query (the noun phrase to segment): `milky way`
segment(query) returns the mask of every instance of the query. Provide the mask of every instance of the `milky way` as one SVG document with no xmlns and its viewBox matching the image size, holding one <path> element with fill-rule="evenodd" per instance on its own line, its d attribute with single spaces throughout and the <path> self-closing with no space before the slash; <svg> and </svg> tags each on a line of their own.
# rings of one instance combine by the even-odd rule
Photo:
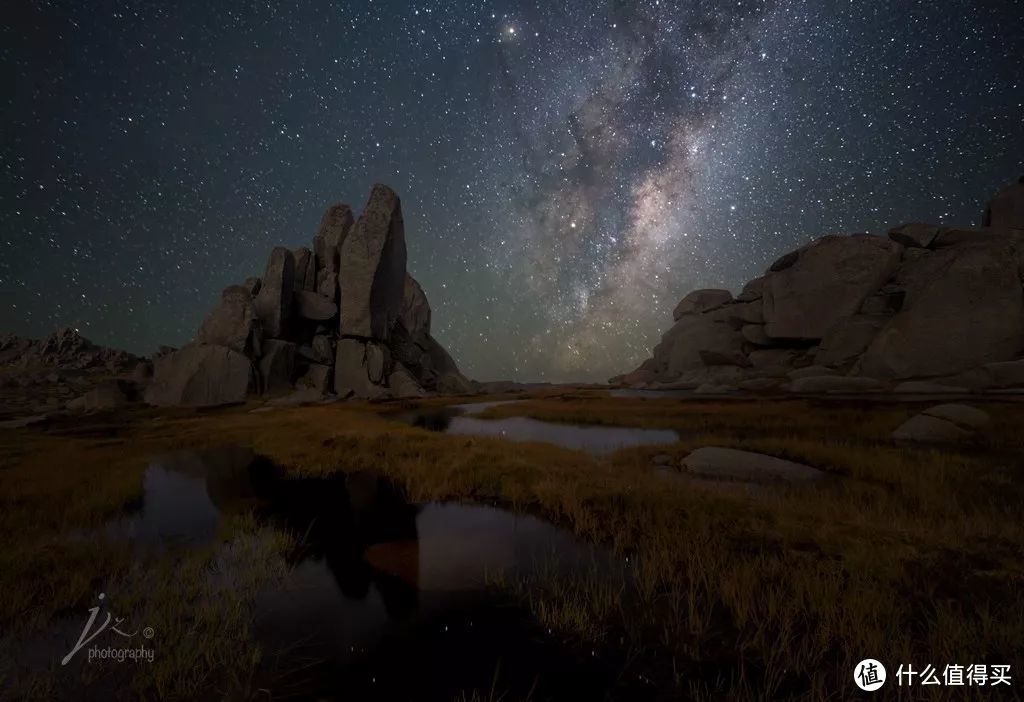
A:
<svg viewBox="0 0 1024 702">
<path fill-rule="evenodd" d="M 37 2 L 15 0 L 6 13 L 1 58 L 13 83 L 5 98 L 0 186 L 0 330 L 38 336 L 68 324 L 99 342 L 143 352 L 188 341 L 223 287 L 262 270 L 271 246 L 308 244 L 323 208 L 339 199 L 361 208 L 372 182 L 387 182 L 403 196 L 410 267 L 432 301 L 436 332 L 471 377 L 529 380 L 601 379 L 636 366 L 667 327 L 677 299 L 694 287 L 739 287 L 781 254 L 820 234 L 883 230 L 906 219 L 977 224 L 984 198 L 1024 172 L 1024 12 L 1017 2 L 729 2 L 410 3 L 391 0 L 359 3 Z"/>
</svg>

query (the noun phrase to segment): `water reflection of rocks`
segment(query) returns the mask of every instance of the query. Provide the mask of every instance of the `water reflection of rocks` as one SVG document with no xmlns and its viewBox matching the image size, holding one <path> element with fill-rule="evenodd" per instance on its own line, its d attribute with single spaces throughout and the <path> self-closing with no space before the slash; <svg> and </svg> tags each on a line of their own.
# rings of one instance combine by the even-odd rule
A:
<svg viewBox="0 0 1024 702">
<path fill-rule="evenodd" d="M 299 681 L 290 681 L 288 687 L 324 695 L 361 689 L 376 699 L 417 690 L 416 698 L 451 698 L 461 690 L 490 684 L 500 659 L 508 689 L 533 686 L 532 677 L 551 667 L 576 666 L 537 638 L 536 625 L 521 611 L 496 602 L 484 584 L 487 575 L 524 576 L 542 567 L 547 574 L 608 565 L 607 556 L 577 542 L 570 534 L 536 518 L 486 506 L 436 503 L 410 504 L 393 484 L 372 473 L 337 474 L 321 478 L 289 478 L 269 461 L 243 448 L 227 448 L 210 451 L 182 453 L 155 459 L 146 472 L 143 499 L 137 510 L 109 527 L 116 533 L 134 539 L 143 550 L 198 545 L 213 539 L 220 516 L 252 510 L 262 521 L 288 531 L 298 543 L 285 584 L 263 591 L 256 603 L 254 629 L 265 650 L 268 666 L 294 671 L 296 660 L 305 661 Z M 409 676 L 395 670 L 395 656 L 415 675 Z"/>
<path fill-rule="evenodd" d="M 493 419 L 484 419 L 473 416 L 491 407 L 513 403 L 517 401 L 496 401 L 456 405 L 390 415 L 393 419 L 424 429 L 456 435 L 500 438 L 511 441 L 547 443 L 600 456 L 610 454 L 617 450 L 629 447 L 676 443 L 680 437 L 675 430 L 595 425 L 585 425 L 537 420 L 529 417 L 516 416 Z"/>
</svg>

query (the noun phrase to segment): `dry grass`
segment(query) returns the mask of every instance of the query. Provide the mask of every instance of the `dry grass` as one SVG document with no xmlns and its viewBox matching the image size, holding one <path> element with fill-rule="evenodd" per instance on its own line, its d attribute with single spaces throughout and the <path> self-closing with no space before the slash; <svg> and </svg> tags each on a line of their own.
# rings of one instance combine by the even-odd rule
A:
<svg viewBox="0 0 1024 702">
<path fill-rule="evenodd" d="M 551 446 L 442 435 L 385 421 L 376 414 L 382 408 L 354 403 L 251 414 L 244 412 L 141 414 L 120 422 L 117 435 L 98 438 L 64 426 L 25 430 L 0 436 L 0 453 L 11 465 L 0 473 L 0 525 L 12 539 L 0 565 L 0 629 L 28 620 L 35 626 L 68 607 L 82 607 L 94 594 L 89 584 L 126 564 L 113 551 L 93 569 L 83 564 L 73 580 L 49 575 L 56 563 L 75 558 L 91 562 L 95 555 L 46 550 L 56 534 L 74 526 L 98 523 L 138 495 L 146 457 L 169 448 L 245 443 L 301 476 L 368 469 L 384 473 L 405 485 L 411 499 L 492 501 L 540 514 L 612 549 L 629 567 L 628 587 L 591 572 L 497 584 L 523 599 L 542 623 L 572 639 L 619 650 L 630 665 L 670 693 L 702 699 L 844 698 L 854 663 L 864 657 L 907 663 L 1008 663 L 1021 671 L 1024 634 L 1024 405 L 1008 403 L 988 407 L 997 421 L 977 444 L 946 452 L 892 445 L 888 433 L 916 409 L 912 406 L 804 400 L 731 402 L 613 399 L 589 392 L 492 408 L 483 417 L 522 414 L 542 419 L 677 429 L 683 439 L 675 445 L 624 450 L 605 460 Z M 650 457 L 663 452 L 678 457 L 703 444 L 749 448 L 818 465 L 835 477 L 822 483 L 757 493 L 659 477 L 650 470 Z"/>
<path fill-rule="evenodd" d="M 259 590 L 284 578 L 288 569 L 283 555 L 295 545 L 284 532 L 257 525 L 249 515 L 227 526 L 226 540 L 214 548 L 189 553 L 183 560 L 164 560 L 131 582 L 118 600 L 119 606 L 133 613 L 133 617 L 160 633 L 159 652 L 152 665 L 140 666 L 140 674 L 132 680 L 133 689 L 140 696 L 161 699 L 196 699 L 214 687 L 223 699 L 250 699 L 255 691 L 254 684 L 261 660 L 261 651 L 251 633 L 253 603 Z"/>
</svg>

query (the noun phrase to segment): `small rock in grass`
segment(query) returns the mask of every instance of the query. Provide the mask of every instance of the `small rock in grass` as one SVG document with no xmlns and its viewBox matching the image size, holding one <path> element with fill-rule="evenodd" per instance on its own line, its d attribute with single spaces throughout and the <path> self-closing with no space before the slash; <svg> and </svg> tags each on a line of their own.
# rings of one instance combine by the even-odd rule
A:
<svg viewBox="0 0 1024 702">
<path fill-rule="evenodd" d="M 701 476 L 746 481 L 801 481 L 817 479 L 824 476 L 824 472 L 810 466 L 758 453 L 728 448 L 712 447 L 703 447 L 692 452 L 682 461 L 682 469 Z"/>
</svg>

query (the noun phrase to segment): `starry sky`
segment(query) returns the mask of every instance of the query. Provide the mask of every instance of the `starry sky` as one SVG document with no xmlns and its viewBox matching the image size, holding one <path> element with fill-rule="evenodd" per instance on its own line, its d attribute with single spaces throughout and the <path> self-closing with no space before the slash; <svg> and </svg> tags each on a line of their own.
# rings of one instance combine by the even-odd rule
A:
<svg viewBox="0 0 1024 702">
<path fill-rule="evenodd" d="M 1024 173 L 1024 6 L 1014 0 L 753 0 L 465 1 L 365 0 L 358 2 L 6 0 L 0 48 L 5 86 L 0 155 L 0 331 L 39 337 L 68 324 L 95 341 L 142 353 L 188 341 L 225 286 L 262 272 L 273 245 L 307 246 L 327 205 L 342 200 L 359 212 L 374 181 L 390 184 L 403 198 L 410 271 L 423 285 L 434 312 L 434 332 L 471 378 L 563 381 L 600 380 L 636 366 L 671 323 L 671 309 L 693 287 L 739 288 L 778 256 L 821 234 L 884 230 L 907 219 L 977 225 L 985 198 Z"/>
</svg>

